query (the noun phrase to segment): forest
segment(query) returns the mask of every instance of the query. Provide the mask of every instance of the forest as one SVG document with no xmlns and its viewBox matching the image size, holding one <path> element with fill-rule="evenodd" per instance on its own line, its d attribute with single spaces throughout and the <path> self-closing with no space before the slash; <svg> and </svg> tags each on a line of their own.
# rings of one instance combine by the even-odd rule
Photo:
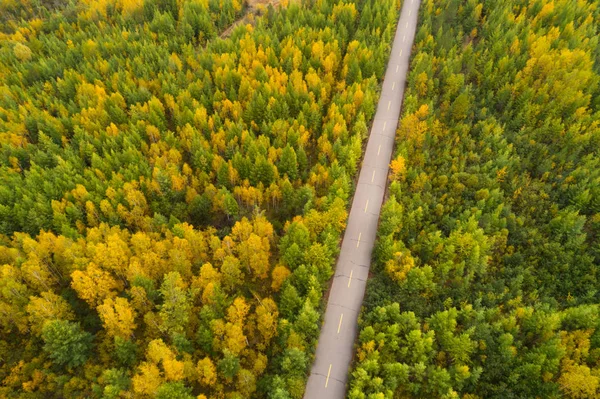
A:
<svg viewBox="0 0 600 399">
<path fill-rule="evenodd" d="M 324 291 L 331 276 L 365 140 L 376 104 L 400 5 L 399 0 L 320 0 L 284 1 L 276 8 L 270 6 L 222 38 L 222 33 L 248 12 L 243 0 L 7 0 L 0 2 L 0 394 L 4 398 L 155 398 L 159 399 L 220 398 L 301 398 L 318 335 Z"/>
<path fill-rule="evenodd" d="M 395 154 L 390 166 L 390 185 L 381 216 L 372 267 L 373 277 L 368 284 L 349 389 L 348 398 L 460 398 L 464 399 L 557 398 L 600 398 L 600 85 L 600 5 L 594 0 L 482 0 L 423 0 L 421 8 L 401 120 L 397 129 Z"/>
</svg>

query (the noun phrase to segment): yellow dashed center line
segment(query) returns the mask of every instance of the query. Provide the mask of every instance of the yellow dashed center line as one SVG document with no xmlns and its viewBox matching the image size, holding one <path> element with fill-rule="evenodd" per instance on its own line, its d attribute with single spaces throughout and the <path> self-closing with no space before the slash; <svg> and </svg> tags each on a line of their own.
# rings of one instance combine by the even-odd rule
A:
<svg viewBox="0 0 600 399">
<path fill-rule="evenodd" d="M 395 88 L 395 82 L 393 82 L 392 88 L 392 92 Z"/>
<path fill-rule="evenodd" d="M 341 327 L 342 324 L 343 314 L 341 314 L 339 323 L 337 332 L 339 335 Z"/>
<path fill-rule="evenodd" d="M 399 54 L 400 58 L 402 55 L 403 49 L 401 49 Z"/>
<path fill-rule="evenodd" d="M 386 109 L 390 110 L 391 104 L 391 99 L 388 103 L 388 108 Z"/>
<path fill-rule="evenodd" d="M 381 147 L 381 145 L 379 145 L 377 155 L 381 154 L 380 153 Z"/>
<path fill-rule="evenodd" d="M 375 174 L 375 170 L 374 170 L 372 176 L 372 178 L 371 182 L 375 181 L 374 180 Z"/>
<path fill-rule="evenodd" d="M 348 288 L 350 288 L 352 278 L 353 272 L 353 270 L 351 270 L 351 271 L 348 284 Z"/>
<path fill-rule="evenodd" d="M 325 384 L 325 388 L 327 388 L 329 379 L 332 366 L 332 364 L 330 364 L 326 380 Z"/>
<path fill-rule="evenodd" d="M 365 207 L 365 214 L 367 212 L 367 208 L 368 208 L 369 201 L 367 199 Z"/>
<path fill-rule="evenodd" d="M 406 35 L 404 35 L 403 39 L 403 43 L 406 39 Z"/>
<path fill-rule="evenodd" d="M 397 65 L 396 69 L 396 73 L 398 73 L 399 69 L 399 65 Z"/>
<path fill-rule="evenodd" d="M 382 131 L 385 131 L 385 129 L 387 125 L 387 121 L 385 122 L 384 123 Z"/>
<path fill-rule="evenodd" d="M 357 249 L 359 247 L 361 235 L 363 233 L 359 233 L 359 236 L 357 242 Z"/>
</svg>

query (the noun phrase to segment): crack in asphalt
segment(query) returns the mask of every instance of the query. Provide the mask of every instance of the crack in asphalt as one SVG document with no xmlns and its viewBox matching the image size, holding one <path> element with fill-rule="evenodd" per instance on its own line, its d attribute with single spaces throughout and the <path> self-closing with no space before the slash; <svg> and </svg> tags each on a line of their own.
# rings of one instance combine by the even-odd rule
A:
<svg viewBox="0 0 600 399">
<path fill-rule="evenodd" d="M 381 188 L 382 190 L 386 189 L 384 187 L 378 184 L 369 183 L 359 182 L 357 185 L 357 186 L 362 185 L 375 186 Z"/>
<path fill-rule="evenodd" d="M 329 379 L 332 380 L 339 382 L 343 384 L 345 384 L 345 382 L 339 379 L 330 376 Z M 321 376 L 325 378 L 327 378 L 327 376 L 323 374 L 316 372 L 312 373 L 312 374 Z"/>
<path fill-rule="evenodd" d="M 340 304 L 333 302 L 331 303 L 334 305 L 345 309 L 356 312 L 360 312 L 360 309 L 354 309 L 350 307 Z"/>
<path fill-rule="evenodd" d="M 353 276 L 352 278 L 353 282 L 354 280 L 364 282 L 368 281 L 366 279 L 358 278 Z M 347 278 L 350 276 L 342 274 L 337 274 L 333 276 L 335 277 L 334 278 L 342 277 L 346 277 Z"/>
</svg>

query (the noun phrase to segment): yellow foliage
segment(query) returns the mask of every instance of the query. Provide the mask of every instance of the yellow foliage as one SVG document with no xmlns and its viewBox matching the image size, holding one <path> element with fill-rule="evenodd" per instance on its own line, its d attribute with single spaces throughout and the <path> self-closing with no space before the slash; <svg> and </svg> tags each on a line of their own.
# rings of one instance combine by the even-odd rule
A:
<svg viewBox="0 0 600 399">
<path fill-rule="evenodd" d="M 399 155 L 393 160 L 392 161 L 390 165 L 391 172 L 391 176 L 392 180 L 398 180 L 403 181 L 406 170 L 406 164 L 405 159 L 403 156 Z"/>
<path fill-rule="evenodd" d="M 600 378 L 596 375 L 594 375 L 588 366 L 575 364 L 569 362 L 565 367 L 564 365 L 562 374 L 559 379 L 559 383 L 562 391 L 567 398 L 580 399 L 597 398 L 600 394 Z"/>
<path fill-rule="evenodd" d="M 173 356 L 172 352 L 168 346 L 160 339 L 155 339 L 149 343 L 146 353 L 147 358 L 151 361 L 156 364 L 163 360 L 163 359 L 168 358 Z"/>
<path fill-rule="evenodd" d="M 19 43 L 17 43 L 14 48 L 13 50 L 16 57 L 22 62 L 26 62 L 30 60 L 32 56 L 32 52 L 30 48 L 27 46 L 23 44 Z"/>
<path fill-rule="evenodd" d="M 74 271 L 71 275 L 72 280 L 71 285 L 81 299 L 85 300 L 90 306 L 95 307 L 103 302 L 107 298 L 116 296 L 117 292 L 122 290 L 122 285 L 107 272 L 101 269 L 94 263 L 90 263 L 84 271 L 78 270 Z"/>
<path fill-rule="evenodd" d="M 266 345 L 277 334 L 278 318 L 279 315 L 276 303 L 270 298 L 264 298 L 256 309 L 256 315 L 257 327 Z"/>
<path fill-rule="evenodd" d="M 207 284 L 202 293 L 202 300 L 203 304 L 212 304 L 213 302 L 214 297 L 215 293 L 215 287 L 213 282 L 211 282 Z"/>
<path fill-rule="evenodd" d="M 257 353 L 256 358 L 253 363 L 253 371 L 255 375 L 259 376 L 263 373 L 266 368 L 268 361 L 268 360 L 267 356 L 261 353 Z"/>
<path fill-rule="evenodd" d="M 142 9 L 144 2 L 144 0 L 118 0 L 117 5 L 118 3 L 118 6 L 121 10 L 123 15 L 125 16 L 129 16 L 133 14 L 137 11 Z"/>
<path fill-rule="evenodd" d="M 162 364 L 163 366 L 165 378 L 169 381 L 179 381 L 183 379 L 185 375 L 184 372 L 185 365 L 184 362 L 176 360 L 174 356 L 171 356 L 164 359 Z"/>
<path fill-rule="evenodd" d="M 239 355 L 247 346 L 247 339 L 243 333 L 242 326 L 235 324 L 227 323 L 225 327 L 225 339 L 223 343 L 223 347 L 228 350 L 235 355 Z"/>
<path fill-rule="evenodd" d="M 132 379 L 134 392 L 138 394 L 142 394 L 154 396 L 158 388 L 162 383 L 163 380 L 160 371 L 156 365 L 144 361 L 138 368 L 138 373 Z"/>
<path fill-rule="evenodd" d="M 402 252 L 397 252 L 392 259 L 386 262 L 385 269 L 386 273 L 396 282 L 401 282 L 405 280 L 409 271 L 415 266 L 415 262 L 409 250 Z"/>
<path fill-rule="evenodd" d="M 102 305 L 98 306 L 97 310 L 105 328 L 110 336 L 128 339 L 132 334 L 136 327 L 135 319 L 136 315 L 135 311 L 131 306 L 126 298 L 117 298 L 113 300 L 112 298 L 107 298 Z"/>
<path fill-rule="evenodd" d="M 250 308 L 243 297 L 237 297 L 227 311 L 227 318 L 229 322 L 236 324 L 243 325 Z"/>
<path fill-rule="evenodd" d="M 221 273 L 216 269 L 209 263 L 206 263 L 201 266 L 199 276 L 195 277 L 192 284 L 193 288 L 198 288 L 203 291 L 210 283 L 219 283 L 221 280 Z"/>
<path fill-rule="evenodd" d="M 72 311 L 68 303 L 61 297 L 49 291 L 40 294 L 40 297 L 30 297 L 30 301 L 26 308 L 28 315 L 28 319 L 31 325 L 32 331 L 39 334 L 42 330 L 43 326 L 46 321 L 59 320 L 74 320 L 75 316 Z"/>
<path fill-rule="evenodd" d="M 197 362 L 196 370 L 198 374 L 198 378 L 201 385 L 205 387 L 209 387 L 216 383 L 217 379 L 217 371 L 215 366 L 212 361 L 208 356 Z"/>
<path fill-rule="evenodd" d="M 284 282 L 291 273 L 289 269 L 282 265 L 277 265 L 273 270 L 271 274 L 272 280 L 271 288 L 276 292 L 278 292 Z"/>
<path fill-rule="evenodd" d="M 428 88 L 429 78 L 426 72 L 422 72 L 417 76 L 415 84 L 417 92 L 419 96 L 424 97 L 427 95 Z"/>
</svg>

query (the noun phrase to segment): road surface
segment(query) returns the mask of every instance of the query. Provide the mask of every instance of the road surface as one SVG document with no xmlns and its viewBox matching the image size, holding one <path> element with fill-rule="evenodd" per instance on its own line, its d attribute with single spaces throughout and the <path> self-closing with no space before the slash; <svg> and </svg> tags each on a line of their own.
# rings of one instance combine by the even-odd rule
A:
<svg viewBox="0 0 600 399">
<path fill-rule="evenodd" d="M 340 252 L 317 347 L 315 361 L 312 367 L 303 399 L 341 399 L 345 397 L 348 375 L 353 355 L 353 348 L 358 330 L 357 321 L 364 295 L 376 233 L 380 211 L 383 200 L 389 165 L 391 159 L 404 91 L 411 49 L 415 34 L 420 0 L 404 0 L 378 106 L 368 141 L 349 217 Z"/>
</svg>

